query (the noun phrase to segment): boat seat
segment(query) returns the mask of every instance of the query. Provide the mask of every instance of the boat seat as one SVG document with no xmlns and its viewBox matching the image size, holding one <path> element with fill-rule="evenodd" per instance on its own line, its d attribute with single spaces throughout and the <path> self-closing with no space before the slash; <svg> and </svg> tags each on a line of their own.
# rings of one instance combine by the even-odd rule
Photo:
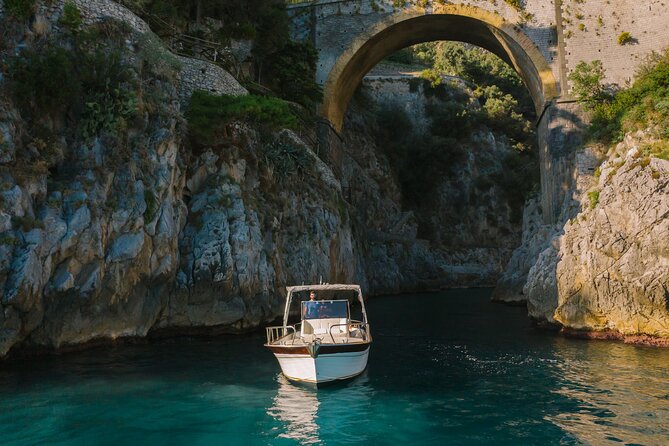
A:
<svg viewBox="0 0 669 446">
<path fill-rule="evenodd" d="M 321 335 L 328 336 L 330 327 L 335 325 L 348 323 L 346 318 L 326 318 L 324 319 L 311 319 L 303 320 L 301 335 Z M 346 332 L 348 326 L 344 325 L 340 325 L 332 328 L 332 334 L 337 335 Z"/>
</svg>

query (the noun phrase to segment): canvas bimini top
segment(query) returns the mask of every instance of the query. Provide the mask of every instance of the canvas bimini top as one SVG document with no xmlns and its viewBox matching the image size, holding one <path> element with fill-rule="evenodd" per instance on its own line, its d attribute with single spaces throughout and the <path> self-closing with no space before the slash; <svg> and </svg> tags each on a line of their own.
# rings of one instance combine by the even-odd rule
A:
<svg viewBox="0 0 669 446">
<path fill-rule="evenodd" d="M 363 298 L 361 288 L 359 285 L 345 284 L 321 284 L 317 285 L 303 285 L 286 287 L 287 291 L 287 296 L 285 309 L 284 313 L 283 324 L 284 327 L 288 325 L 289 311 L 293 293 L 305 291 L 352 291 L 357 293 L 358 300 L 361 305 L 363 320 L 365 324 L 368 322 Z"/>
</svg>

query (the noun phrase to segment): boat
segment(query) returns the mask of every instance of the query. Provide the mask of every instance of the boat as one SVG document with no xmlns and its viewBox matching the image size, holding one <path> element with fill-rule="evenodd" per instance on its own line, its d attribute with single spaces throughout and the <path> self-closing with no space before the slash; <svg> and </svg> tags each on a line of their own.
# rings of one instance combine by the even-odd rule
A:
<svg viewBox="0 0 669 446">
<path fill-rule="evenodd" d="M 286 378 L 292 381 L 319 385 L 352 378 L 360 374 L 366 369 L 372 338 L 360 285 L 346 284 L 318 284 L 287 287 L 287 296 L 282 326 L 266 327 L 267 340 L 265 345 L 275 355 Z M 346 296 L 352 294 L 360 304 L 361 320 L 352 320 L 350 301 Z M 288 325 L 292 301 L 299 302 L 300 323 Z M 316 298 L 305 297 L 316 293 Z M 318 298 L 325 294 L 327 299 Z"/>
</svg>

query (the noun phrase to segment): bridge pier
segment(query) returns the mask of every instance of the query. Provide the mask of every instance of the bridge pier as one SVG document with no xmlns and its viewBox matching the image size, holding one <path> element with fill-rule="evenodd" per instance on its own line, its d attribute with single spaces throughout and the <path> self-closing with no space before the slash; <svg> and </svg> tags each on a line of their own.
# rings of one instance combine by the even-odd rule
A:
<svg viewBox="0 0 669 446">
<path fill-rule="evenodd" d="M 575 152 L 583 144 L 583 136 L 587 126 L 587 122 L 581 106 L 578 102 L 554 100 L 546 104 L 537 124 L 537 132 L 540 155 L 541 183 L 541 200 L 544 223 L 557 223 L 560 219 L 560 214 L 565 200 L 570 199 L 569 194 L 572 189 L 574 160 Z"/>
<path fill-rule="evenodd" d="M 330 122 L 325 119 L 319 119 L 316 126 L 318 145 L 318 153 L 321 158 L 327 162 L 337 177 L 341 179 L 342 173 L 344 147 L 343 146 L 343 138 Z"/>
</svg>

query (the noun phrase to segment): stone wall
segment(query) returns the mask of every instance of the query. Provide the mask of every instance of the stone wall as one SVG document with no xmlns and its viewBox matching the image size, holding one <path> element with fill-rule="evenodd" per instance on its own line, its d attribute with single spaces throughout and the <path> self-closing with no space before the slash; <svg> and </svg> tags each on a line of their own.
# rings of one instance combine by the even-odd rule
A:
<svg viewBox="0 0 669 446">
<path fill-rule="evenodd" d="M 607 75 L 606 82 L 623 86 L 632 80 L 639 64 L 653 51 L 659 51 L 669 46 L 669 8 L 664 0 L 648 0 L 644 1 L 626 0 L 589 0 L 585 1 L 563 0 L 561 5 L 565 38 L 565 56 L 567 69 L 571 70 L 581 61 L 602 60 Z M 629 32 L 634 40 L 622 45 L 618 43 L 618 36 L 624 32 Z"/>
<path fill-rule="evenodd" d="M 139 33 L 144 33 L 151 32 L 150 27 L 140 18 L 127 8 L 120 4 L 109 0 L 71 0 L 81 11 L 86 21 L 90 23 L 98 21 L 107 17 L 110 17 L 123 22 Z M 56 2 L 60 4 L 64 4 L 64 2 Z"/>
<path fill-rule="evenodd" d="M 131 11 L 122 5 L 110 0 L 69 0 L 79 8 L 84 22 L 89 24 L 97 22 L 106 17 L 110 17 L 126 23 L 133 29 L 140 33 L 151 32 L 150 27 L 140 18 Z M 42 16 L 55 24 L 61 15 L 66 1 L 64 0 L 55 0 L 38 5 L 37 14 Z M 0 0 L 0 16 L 4 16 L 5 11 L 4 4 L 4 0 Z"/>
<path fill-rule="evenodd" d="M 228 95 L 237 96 L 249 94 L 247 90 L 239 84 L 235 78 L 223 68 L 205 61 L 181 56 L 177 56 L 182 65 L 180 76 L 181 85 L 180 88 L 180 99 L 183 106 L 187 102 L 195 90 L 203 90 L 220 95 Z"/>
</svg>

